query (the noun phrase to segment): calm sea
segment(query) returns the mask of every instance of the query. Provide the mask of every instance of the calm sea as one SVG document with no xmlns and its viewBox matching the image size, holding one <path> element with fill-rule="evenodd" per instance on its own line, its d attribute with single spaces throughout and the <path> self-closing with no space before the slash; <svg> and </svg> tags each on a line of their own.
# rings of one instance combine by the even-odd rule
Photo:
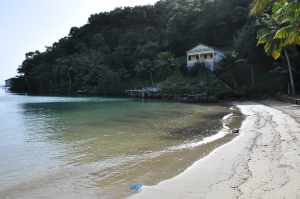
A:
<svg viewBox="0 0 300 199">
<path fill-rule="evenodd" d="M 215 124 L 221 121 L 222 117 L 230 112 L 229 108 L 218 105 L 212 105 L 206 106 L 165 102 L 146 102 L 127 99 L 92 97 L 43 97 L 7 94 L 2 90 L 0 94 L 0 199 L 26 198 L 30 199 L 41 198 L 71 199 L 82 198 L 123 198 L 130 194 L 129 186 L 133 183 L 153 184 L 176 175 L 214 148 L 227 140 L 222 140 L 200 147 L 188 147 L 190 143 L 196 143 L 202 140 L 202 136 L 196 134 L 184 136 L 180 136 L 180 131 L 199 130 L 202 125 L 206 128 L 218 128 L 207 124 Z"/>
</svg>

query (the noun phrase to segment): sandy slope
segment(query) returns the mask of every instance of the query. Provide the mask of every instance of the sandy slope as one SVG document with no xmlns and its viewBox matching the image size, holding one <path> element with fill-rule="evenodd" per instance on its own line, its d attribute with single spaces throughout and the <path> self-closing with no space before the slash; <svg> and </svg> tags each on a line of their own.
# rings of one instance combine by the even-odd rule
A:
<svg viewBox="0 0 300 199">
<path fill-rule="evenodd" d="M 143 191 L 131 197 L 133 199 L 151 199 L 156 198 L 169 199 L 205 199 L 203 198 L 215 199 L 219 198 L 226 199 L 236 198 L 251 199 L 267 198 L 278 199 L 300 199 L 300 107 L 274 102 L 263 102 L 272 105 L 272 107 L 255 103 L 239 104 L 238 106 L 247 117 L 243 123 L 241 129 L 241 135 L 231 142 L 219 148 L 205 158 L 197 162 L 183 173 L 172 179 L 163 182 L 153 187 L 145 187 Z"/>
</svg>

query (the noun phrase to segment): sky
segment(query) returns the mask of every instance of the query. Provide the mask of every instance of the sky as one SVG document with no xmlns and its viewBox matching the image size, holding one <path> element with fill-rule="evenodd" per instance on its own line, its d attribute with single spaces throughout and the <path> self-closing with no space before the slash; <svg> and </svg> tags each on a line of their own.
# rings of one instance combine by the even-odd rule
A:
<svg viewBox="0 0 300 199">
<path fill-rule="evenodd" d="M 24 59 L 26 52 L 38 50 L 42 51 L 45 50 L 45 46 L 49 46 L 56 41 L 68 34 L 71 27 L 75 26 L 79 27 L 87 23 L 88 17 L 92 14 L 98 13 L 102 11 L 109 11 L 117 7 L 154 4 L 158 0 L 0 0 L 0 85 L 2 85 L 5 79 L 15 76 L 17 73 L 17 69 Z"/>
</svg>

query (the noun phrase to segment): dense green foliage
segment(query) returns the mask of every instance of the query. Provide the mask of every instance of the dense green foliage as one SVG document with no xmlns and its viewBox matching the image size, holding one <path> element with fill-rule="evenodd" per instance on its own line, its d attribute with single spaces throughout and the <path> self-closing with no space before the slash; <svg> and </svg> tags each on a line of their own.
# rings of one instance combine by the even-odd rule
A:
<svg viewBox="0 0 300 199">
<path fill-rule="evenodd" d="M 162 85 L 164 90 L 177 94 L 178 84 L 169 84 L 176 77 L 183 77 L 173 81 L 183 81 L 189 79 L 193 82 L 197 78 L 192 78 L 184 72 L 186 51 L 200 43 L 213 46 L 234 52 L 233 61 L 224 61 L 218 74 L 224 79 L 215 81 L 225 82 L 233 88 L 232 79 L 226 79 L 227 75 L 222 75 L 228 67 L 234 66 L 238 60 L 243 60 L 245 65 L 262 66 L 262 72 L 268 72 L 272 62 L 255 43 L 257 24 L 249 15 L 251 0 L 161 0 L 153 6 L 146 6 L 119 8 L 112 11 L 92 15 L 88 20 L 87 24 L 79 28 L 75 27 L 71 28 L 69 35 L 59 40 L 43 52 L 30 52 L 26 54 L 26 58 L 19 68 L 19 76 L 13 84 L 12 90 L 29 92 L 39 94 L 73 94 L 78 93 L 104 95 L 118 95 L 123 94 L 125 89 L 154 85 Z M 196 93 L 192 87 L 183 92 Z M 244 87 L 253 87 L 253 83 L 245 83 Z M 239 89 L 239 84 L 235 89 Z"/>
<path fill-rule="evenodd" d="M 285 58 L 287 62 L 288 67 L 291 91 L 290 93 L 294 95 L 296 91 L 293 70 L 288 52 L 288 48 L 295 45 L 300 45 L 300 1 L 296 0 L 259 0 L 254 0 L 252 5 L 252 9 L 251 11 L 253 15 L 263 15 L 258 19 L 260 19 L 261 27 L 258 33 L 258 45 L 263 45 L 266 53 L 271 55 L 275 60 L 279 59 L 284 51 Z"/>
<path fill-rule="evenodd" d="M 87 24 L 79 28 L 74 27 L 70 29 L 70 34 L 52 45 L 44 52 L 31 52 L 26 54 L 26 59 L 19 68 L 19 72 L 25 82 L 27 90 L 34 93 L 59 93 L 63 94 L 80 92 L 92 94 L 121 94 L 124 89 L 157 83 L 172 75 L 179 63 L 177 58 L 185 55 L 186 50 L 201 42 L 210 45 L 225 46 L 231 43 L 235 32 L 241 28 L 247 18 L 247 8 L 250 1 L 233 0 L 212 2 L 205 0 L 197 0 L 193 1 L 183 0 L 168 0 L 159 2 L 153 6 L 146 6 L 130 8 L 121 8 L 108 12 L 92 15 L 89 19 Z"/>
<path fill-rule="evenodd" d="M 189 96 L 189 95 L 202 97 L 203 98 L 209 97 L 219 99 L 229 95 L 234 91 L 230 88 L 227 84 L 216 77 L 216 75 L 209 70 L 202 64 L 197 64 L 191 70 L 187 70 L 180 72 L 175 73 L 164 81 L 160 83 L 161 92 L 163 96 L 167 98 L 170 96 Z"/>
</svg>

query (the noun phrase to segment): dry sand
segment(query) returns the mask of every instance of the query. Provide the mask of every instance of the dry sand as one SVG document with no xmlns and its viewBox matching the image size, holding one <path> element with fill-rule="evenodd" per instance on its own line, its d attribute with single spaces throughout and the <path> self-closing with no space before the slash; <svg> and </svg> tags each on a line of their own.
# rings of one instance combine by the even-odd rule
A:
<svg viewBox="0 0 300 199">
<path fill-rule="evenodd" d="M 141 192 L 130 197 L 132 199 L 152 199 L 156 198 L 167 199 L 229 199 L 234 198 L 251 199 L 267 198 L 274 199 L 300 199 L 300 107 L 295 105 L 291 105 L 273 101 L 264 101 L 263 104 L 253 103 L 236 104 L 247 117 L 241 127 L 240 135 L 231 142 L 226 144 L 212 152 L 211 154 L 195 163 L 181 174 L 171 179 L 162 182 L 155 186 L 148 187 L 144 187 Z"/>
</svg>

